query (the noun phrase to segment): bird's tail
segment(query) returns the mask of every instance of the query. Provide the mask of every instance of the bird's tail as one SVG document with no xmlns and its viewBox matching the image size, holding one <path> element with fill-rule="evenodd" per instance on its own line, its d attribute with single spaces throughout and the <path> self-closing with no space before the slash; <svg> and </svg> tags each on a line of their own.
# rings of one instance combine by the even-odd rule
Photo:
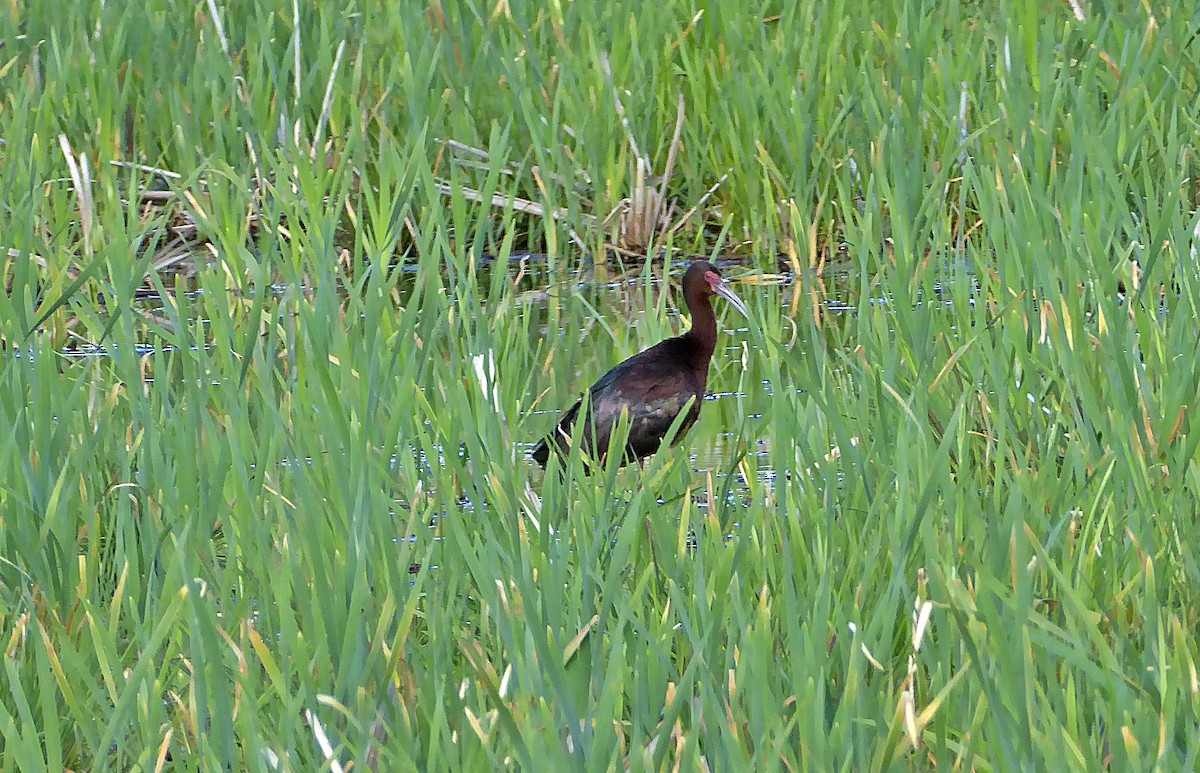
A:
<svg viewBox="0 0 1200 773">
<path fill-rule="evenodd" d="M 549 459 L 550 450 L 546 439 L 542 439 L 534 448 L 532 454 L 532 458 L 545 470 Z"/>
</svg>

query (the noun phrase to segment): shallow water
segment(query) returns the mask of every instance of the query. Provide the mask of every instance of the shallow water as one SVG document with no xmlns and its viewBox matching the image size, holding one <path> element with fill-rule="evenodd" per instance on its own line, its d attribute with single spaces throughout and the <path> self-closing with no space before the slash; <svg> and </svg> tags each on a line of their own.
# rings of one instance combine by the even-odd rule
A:
<svg viewBox="0 0 1200 773">
<path fill-rule="evenodd" d="M 662 302 L 659 296 L 666 290 L 661 264 L 652 269 L 655 278 L 645 279 L 641 263 L 631 263 L 627 270 L 604 265 L 568 273 L 552 272 L 545 256 L 516 254 L 506 263 L 485 257 L 478 270 L 479 282 L 486 287 L 494 270 L 505 270 L 511 283 L 515 278 L 518 304 L 545 322 L 552 305 L 561 305 L 563 296 L 584 298 L 594 320 L 583 342 L 552 341 L 556 373 L 564 374 L 550 396 L 524 415 L 523 428 L 533 433 L 515 440 L 535 472 L 535 486 L 542 473 L 527 455 L 544 431 L 552 426 L 557 415 L 591 383 L 617 362 L 662 338 L 686 331 L 687 322 L 676 287 Z M 717 488 L 728 473 L 731 455 L 738 444 L 748 442 L 757 484 L 770 486 L 776 475 L 768 466 L 770 447 L 763 426 L 762 405 L 772 392 L 772 383 L 753 372 L 759 340 L 744 319 L 719 307 L 718 318 L 722 325 L 701 420 L 681 445 L 689 450 L 694 475 L 713 474 Z M 755 310 L 768 298 L 787 309 L 797 289 L 795 276 L 783 273 L 760 285 L 734 284 L 737 293 Z M 828 272 L 823 283 L 826 310 L 833 315 L 854 314 L 848 273 Z M 96 344 L 82 342 L 58 352 L 66 363 L 76 363 L 116 355 L 120 350 L 114 342 Z M 161 316 L 166 312 L 164 302 L 152 291 L 138 293 L 134 302 L 139 312 Z M 649 328 L 619 348 L 603 330 L 605 325 L 620 329 Z M 133 352 L 138 358 L 153 357 L 174 351 L 170 345 L 137 344 Z M 311 288 L 271 285 L 269 294 L 280 301 L 310 292 Z M 746 271 L 737 262 L 717 262 L 733 282 Z M 415 283 L 417 265 L 404 266 L 401 273 L 414 278 L 399 289 L 404 297 Z M 748 486 L 737 469 L 730 496 L 744 494 Z M 727 428 L 735 420 L 744 422 L 744 439 Z M 32 359 L 33 351 L 12 350 L 9 355 L 21 359 Z M 646 308 L 648 293 L 652 303 L 663 302 L 663 312 Z M 205 291 L 193 288 L 187 295 L 198 298 Z M 673 273 L 687 261 L 679 261 Z M 560 314 L 576 311 L 562 308 Z"/>
<path fill-rule="evenodd" d="M 543 327 L 555 373 L 539 375 L 536 386 L 551 393 L 522 418 L 527 435 L 514 440 L 527 453 L 558 416 L 586 387 L 616 363 L 663 338 L 683 332 L 688 326 L 677 288 L 667 290 L 661 263 L 648 270 L 638 261 L 620 269 L 607 264 L 565 273 L 552 269 L 545 256 L 518 254 L 503 262 L 485 256 L 476 270 L 480 286 L 487 287 L 495 270 L 502 270 L 517 293 L 512 300 L 545 327 L 555 306 L 559 314 L 587 318 L 587 330 L 571 330 L 583 340 L 565 340 L 566 331 L 558 330 L 558 338 Z M 718 299 L 719 340 L 710 373 L 709 391 L 698 423 L 684 440 L 695 475 L 726 476 L 735 447 L 748 441 L 757 484 L 770 486 L 777 476 L 768 464 L 770 448 L 762 412 L 775 386 L 756 368 L 762 336 Z M 778 273 L 749 284 L 737 281 L 750 270 L 738 261 L 716 261 L 755 315 L 795 317 L 797 296 L 816 291 L 825 320 L 853 319 L 863 304 L 873 308 L 890 306 L 895 300 L 883 294 L 860 300 L 860 275 L 843 265 L 827 266 L 820 277 Z M 68 363 L 108 357 L 118 352 L 111 340 L 100 345 L 81 343 L 59 352 Z M 143 292 L 134 300 L 139 312 L 163 315 L 164 303 L 152 292 Z M 274 284 L 269 289 L 270 296 L 281 301 L 310 293 L 312 288 Z M 402 266 L 401 298 L 415 286 L 418 265 Z M 139 344 L 133 353 L 139 357 L 151 357 L 172 351 L 171 346 Z M 937 286 L 928 305 L 949 305 L 954 302 Z M 617 343 L 605 328 L 633 334 Z M 680 259 L 671 267 L 673 280 L 687 261 Z M 15 350 L 8 355 L 28 359 L 33 353 Z M 919 293 L 912 301 L 918 307 L 928 303 Z M 740 471 L 734 489 L 746 490 Z M 743 437 L 731 428 L 744 421 Z M 205 291 L 195 288 L 187 294 L 197 298 Z M 974 286 L 965 301 L 974 304 Z M 582 298 L 582 306 L 568 302 Z M 657 305 L 647 311 L 647 302 Z M 533 403 L 533 394 L 523 403 Z"/>
<path fill-rule="evenodd" d="M 509 263 L 487 262 L 478 271 L 480 285 L 487 287 L 495 270 L 506 271 L 505 281 L 515 285 L 517 314 L 528 314 L 554 372 L 534 374 L 515 403 L 533 407 L 512 421 L 514 444 L 530 470 L 530 483 L 535 491 L 541 489 L 543 473 L 528 455 L 538 440 L 552 427 L 561 411 L 575 401 L 586 387 L 616 363 L 663 338 L 683 332 L 689 326 L 677 288 L 668 290 L 659 265 L 649 279 L 640 265 L 623 273 L 608 266 L 562 274 L 552 272 L 544 257 L 516 255 Z M 767 412 L 780 375 L 761 348 L 765 336 L 718 300 L 719 341 L 710 371 L 709 390 L 698 422 L 674 453 L 691 467 L 691 495 L 696 508 L 720 507 L 722 520 L 735 533 L 742 519 L 736 514 L 754 501 L 770 501 L 777 481 L 792 478 L 796 471 L 773 469 Z M 820 278 L 782 274 L 761 278 L 755 283 L 737 282 L 750 271 L 737 263 L 718 263 L 757 320 L 797 317 L 797 299 L 815 291 L 827 324 L 838 325 L 856 318 L 860 308 L 890 307 L 894 299 L 882 295 L 861 299 L 860 276 L 844 268 L 827 268 Z M 100 345 L 81 344 L 59 352 L 66 363 L 79 363 L 116 354 L 111 341 Z M 397 542 L 438 540 L 435 515 Z M 270 295 L 281 302 L 312 291 L 308 287 L 271 286 Z M 142 312 L 162 314 L 162 300 L 150 293 L 136 300 Z M 938 287 L 930 298 L 911 299 L 918 306 L 948 305 L 953 302 Z M 171 351 L 169 346 L 145 344 L 135 347 L 136 356 L 152 358 Z M 487 504 L 459 499 L 458 510 L 486 516 Z M 439 459 L 426 459 L 417 448 L 408 449 L 432 478 Z M 411 515 L 408 502 L 396 501 L 391 515 L 406 522 Z M 403 272 L 412 280 L 402 282 L 401 297 L 411 292 L 416 280 L 416 265 Z M 312 465 L 312 459 L 279 459 L 281 468 Z M 552 329 L 553 313 L 573 324 Z M 633 486 L 637 473 L 627 473 L 619 485 Z M 709 490 L 720 496 L 720 503 L 708 502 Z M 457 455 L 460 449 L 440 449 L 439 454 Z M 535 397 L 548 388 L 546 396 L 535 405 Z M 671 272 L 676 277 L 685 260 Z M 29 358 L 17 350 L 9 355 Z"/>
<path fill-rule="evenodd" d="M 776 387 L 759 364 L 768 358 L 759 351 L 763 336 L 719 299 L 713 302 L 718 315 L 719 339 L 710 371 L 709 388 L 698 422 L 673 453 L 686 453 L 691 468 L 696 506 L 707 508 L 707 480 L 711 475 L 713 492 L 726 491 L 724 506 L 745 507 L 751 500 L 751 487 L 770 490 L 778 476 L 771 466 L 770 434 L 763 414 Z M 646 310 L 648 288 L 653 303 L 666 288 L 659 268 L 649 280 L 639 268 L 622 275 L 609 269 L 597 275 L 572 274 L 569 282 L 584 289 L 590 305 L 610 326 L 646 330 L 618 346 L 604 330 L 591 330 L 582 342 L 559 340 L 552 345 L 557 375 L 544 376 L 541 386 L 551 391 L 542 404 L 525 415 L 525 426 L 532 430 L 520 445 L 533 472 L 533 487 L 538 488 L 543 473 L 527 455 L 540 438 L 551 429 L 562 410 L 574 402 L 591 383 L 620 361 L 662 338 L 684 332 L 689 325 L 677 288 L 671 290 L 664 312 Z M 764 304 L 775 304 L 782 313 L 789 315 L 795 293 L 800 291 L 795 275 L 782 274 L 757 284 L 736 283 L 749 270 L 734 262 L 718 264 L 753 314 L 761 317 L 779 312 L 764 309 Z M 855 312 L 846 273 L 829 272 L 826 281 L 825 310 L 834 317 Z M 550 299 L 545 295 L 534 306 L 534 313 L 546 314 Z M 649 314 L 658 318 L 648 323 Z"/>
</svg>

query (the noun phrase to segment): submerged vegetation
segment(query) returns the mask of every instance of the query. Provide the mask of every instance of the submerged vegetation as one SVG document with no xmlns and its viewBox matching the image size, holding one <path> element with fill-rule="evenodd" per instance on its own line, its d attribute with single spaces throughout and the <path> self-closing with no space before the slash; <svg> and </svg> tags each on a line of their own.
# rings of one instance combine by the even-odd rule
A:
<svg viewBox="0 0 1200 773">
<path fill-rule="evenodd" d="M 0 447 L 0 769 L 591 770 L 1196 769 L 1200 755 L 1200 561 L 1198 171 L 1200 44 L 1194 4 L 1057 2 L 591 2 L 77 2 L 33 0 L 0 8 L 0 343 L 0 423 L 11 435 Z M 541 474 L 526 452 L 585 385 L 622 358 L 684 327 L 673 282 L 692 256 L 716 259 L 748 305 L 753 327 L 726 313 L 709 381 L 711 398 L 686 443 L 633 468 L 585 477 L 576 451 L 563 478 Z"/>
</svg>

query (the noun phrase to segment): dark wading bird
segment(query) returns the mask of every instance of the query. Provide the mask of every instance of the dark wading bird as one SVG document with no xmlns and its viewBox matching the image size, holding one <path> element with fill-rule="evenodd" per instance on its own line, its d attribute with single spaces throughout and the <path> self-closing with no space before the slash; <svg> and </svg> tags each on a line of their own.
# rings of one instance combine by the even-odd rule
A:
<svg viewBox="0 0 1200 773">
<path fill-rule="evenodd" d="M 644 459 L 657 451 L 679 414 L 687 407 L 687 413 L 675 438 L 677 444 L 697 419 L 705 393 L 709 367 L 717 337 L 716 319 L 709 299 L 714 295 L 720 295 L 749 319 L 746 307 L 727 285 L 716 268 L 707 261 L 694 261 L 689 267 L 682 280 L 684 298 L 691 315 L 691 328 L 683 335 L 667 339 L 615 366 L 590 388 L 588 415 L 579 417 L 582 399 L 565 412 L 554 430 L 533 449 L 532 458 L 545 469 L 552 451 L 565 458 L 574 427 L 582 420 L 584 432 L 579 444 L 589 457 L 603 463 L 609 452 L 610 438 L 623 413 L 628 412 L 630 427 L 621 465 Z"/>
</svg>

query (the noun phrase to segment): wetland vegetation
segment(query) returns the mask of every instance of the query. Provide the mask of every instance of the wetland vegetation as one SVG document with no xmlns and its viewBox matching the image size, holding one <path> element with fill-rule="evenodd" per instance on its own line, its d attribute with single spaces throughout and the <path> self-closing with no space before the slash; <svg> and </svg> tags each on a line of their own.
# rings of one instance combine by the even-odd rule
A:
<svg viewBox="0 0 1200 773">
<path fill-rule="evenodd" d="M 0 446 L 0 769 L 23 770 L 1195 770 L 1200 756 L 1200 561 L 1198 171 L 1200 44 L 1195 3 L 908 0 L 899 3 L 706 0 L 319 2 L 32 0 L 0 8 L 0 424 L 10 435 Z M 629 469 L 544 476 L 527 454 L 580 389 L 623 358 L 687 327 L 676 282 L 692 256 L 715 260 L 747 305 L 753 324 L 722 308 L 707 402 L 686 443 Z"/>
</svg>

